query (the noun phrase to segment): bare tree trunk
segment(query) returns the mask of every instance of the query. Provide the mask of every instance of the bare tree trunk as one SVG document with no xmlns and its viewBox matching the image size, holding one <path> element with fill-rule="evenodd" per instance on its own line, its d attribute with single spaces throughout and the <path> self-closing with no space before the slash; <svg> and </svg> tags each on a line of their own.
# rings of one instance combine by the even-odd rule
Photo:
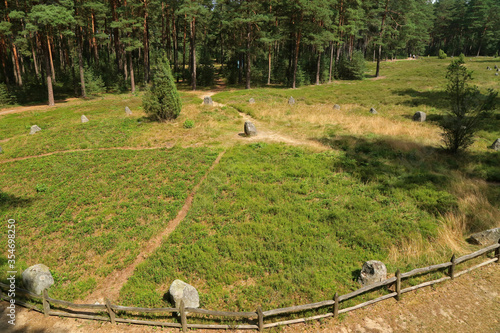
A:
<svg viewBox="0 0 500 333">
<path fill-rule="evenodd" d="M 135 81 L 133 65 L 132 56 L 132 52 L 129 52 L 128 58 L 129 58 L 130 77 L 131 81 L 131 93 L 135 93 Z"/>
<path fill-rule="evenodd" d="M 191 58 L 192 69 L 191 67 L 192 73 L 192 91 L 196 90 L 196 46 L 195 39 L 196 35 L 195 24 L 196 24 L 195 17 L 193 17 L 190 25 L 191 43 Z"/>
<path fill-rule="evenodd" d="M 380 64 L 382 49 L 382 40 L 385 24 L 389 2 L 389 0 L 386 0 L 386 3 L 384 12 L 381 23 L 381 27 L 379 35 L 379 46 L 378 50 L 377 59 L 376 72 L 375 77 L 379 77 L 380 71 Z"/>
<path fill-rule="evenodd" d="M 320 85 L 320 72 L 321 62 L 321 58 L 322 52 L 318 52 L 317 62 L 317 66 L 316 81 L 316 85 Z"/>
<path fill-rule="evenodd" d="M 294 60 L 293 67 L 293 79 L 292 88 L 295 89 L 296 87 L 296 78 L 298 63 L 298 59 L 299 51 L 301 36 L 301 31 L 299 30 L 296 40 Z"/>
<path fill-rule="evenodd" d="M 86 95 L 85 81 L 84 74 L 83 60 L 82 51 L 83 46 L 82 45 L 81 27 L 78 36 L 77 35 L 78 40 L 78 48 L 79 68 L 80 75 L 81 93 L 82 97 L 84 98 L 88 97 Z"/>
<path fill-rule="evenodd" d="M 93 47 L 95 60 L 97 65 L 99 64 L 99 58 L 98 47 L 95 35 L 96 35 L 96 30 L 95 25 L 96 27 L 95 19 L 95 15 L 93 10 L 91 11 L 92 31 L 93 34 L 92 39 Z"/>
<path fill-rule="evenodd" d="M 47 43 L 48 51 L 50 62 L 51 74 L 51 78 L 53 82 L 56 82 L 54 67 L 52 53 L 50 41 L 49 36 L 47 36 Z"/>
<path fill-rule="evenodd" d="M 250 89 L 251 87 L 251 81 L 250 83 L 251 77 L 251 59 L 250 50 L 251 30 L 251 24 L 247 22 L 247 40 L 246 63 L 246 82 L 245 89 Z"/>
<path fill-rule="evenodd" d="M 183 40 L 183 62 L 182 73 L 183 83 L 185 80 L 185 74 L 186 56 L 186 36 L 187 34 L 186 29 L 187 31 L 186 24 L 187 26 L 186 18 L 186 14 L 185 17 L 184 27 Z"/>
<path fill-rule="evenodd" d="M 54 106 L 55 104 L 53 90 L 52 81 L 52 77 L 50 57 L 50 46 L 49 39 L 47 36 L 47 44 L 43 43 L 45 51 L 44 53 L 45 65 L 46 76 L 48 95 L 48 105 L 50 106 Z"/>
<path fill-rule="evenodd" d="M 14 43 L 12 46 L 13 54 L 15 66 L 16 80 L 18 86 L 22 86 L 23 84 L 22 79 L 19 62 L 19 58 L 17 52 L 17 48 Z"/>
<path fill-rule="evenodd" d="M 144 61 L 144 79 L 147 84 L 149 81 L 149 40 L 148 17 L 147 0 L 144 0 L 144 11 L 143 32 L 143 39 Z"/>
<path fill-rule="evenodd" d="M 272 64 L 271 53 L 271 44 L 269 44 L 268 55 L 268 76 L 267 85 L 270 85 L 271 83 L 271 68 Z"/>
<path fill-rule="evenodd" d="M 333 46 L 333 42 L 330 42 L 330 57 L 329 74 L 329 83 L 333 82 L 332 81 L 333 62 L 334 50 Z"/>
<path fill-rule="evenodd" d="M 176 78 L 177 82 L 179 82 L 178 63 L 178 48 L 177 29 L 177 24 L 176 24 L 174 11 L 172 11 L 172 15 L 173 33 L 173 43 L 174 53 L 173 57 L 174 63 L 174 71 Z"/>
</svg>

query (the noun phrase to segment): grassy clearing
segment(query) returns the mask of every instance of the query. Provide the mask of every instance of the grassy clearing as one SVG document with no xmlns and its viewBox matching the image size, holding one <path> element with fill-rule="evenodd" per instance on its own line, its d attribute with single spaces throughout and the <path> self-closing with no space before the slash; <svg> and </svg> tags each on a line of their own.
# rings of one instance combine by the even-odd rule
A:
<svg viewBox="0 0 500 333">
<path fill-rule="evenodd" d="M 205 108 L 200 105 L 202 101 L 190 94 L 182 94 L 184 107 L 179 118 L 171 122 L 160 123 L 148 120 L 141 107 L 141 96 L 126 95 L 108 96 L 84 102 L 79 101 L 56 107 L 43 112 L 31 111 L 0 116 L 0 140 L 4 153 L 0 155 L 0 160 L 26 156 L 38 155 L 55 151 L 118 147 L 160 147 L 176 145 L 187 146 L 203 143 L 217 145 L 220 141 L 220 137 L 226 134 L 235 132 L 242 125 L 236 110 L 229 108 Z M 183 128 L 183 123 L 188 118 L 194 121 L 194 128 L 189 129 Z M 35 124 L 43 129 L 34 135 L 29 135 L 30 127 Z M 125 106 L 129 106 L 134 113 L 130 116 L 124 114 Z M 82 114 L 86 115 L 90 121 L 82 124 L 80 118 Z"/>
<path fill-rule="evenodd" d="M 153 307 L 165 306 L 162 297 L 174 279 L 179 278 L 195 285 L 201 293 L 202 308 L 236 310 L 254 310 L 261 305 L 266 309 L 329 299 L 335 292 L 344 293 L 359 287 L 354 279 L 364 260 L 377 259 L 386 262 L 391 273 L 398 267 L 403 271 L 441 261 L 449 260 L 452 251 L 442 236 L 447 229 L 446 223 L 440 216 L 457 212 L 460 202 L 449 187 L 455 182 L 448 163 L 443 163 L 427 149 L 414 145 L 405 148 L 380 140 L 361 140 L 346 138 L 342 140 L 331 139 L 329 144 L 336 147 L 334 151 L 314 153 L 305 149 L 261 143 L 236 147 L 228 152 L 200 190 L 187 218 L 155 254 L 142 263 L 120 293 L 122 303 Z M 415 239 L 423 243 L 428 250 L 412 254 L 394 250 L 415 246 Z M 462 243 L 456 250 L 462 252 L 470 247 Z M 490 219 L 484 223 L 495 224 L 496 220 Z"/>
<path fill-rule="evenodd" d="M 177 149 L 171 150 L 83 152 L 62 154 L 4 164 L 0 164 L 0 181 L 2 188 L 0 195 L 0 217 L 4 222 L 13 217 L 17 222 L 16 254 L 21 269 L 37 263 L 43 263 L 50 267 L 56 281 L 51 294 L 64 299 L 82 298 L 113 270 L 121 269 L 132 263 L 140 251 L 142 245 L 165 226 L 168 221 L 174 218 L 189 193 L 216 158 L 218 152 L 203 148 Z M 2 272 L 1 280 L 6 277 L 6 257 L 4 253 L 0 259 Z M 0 246 L 7 249 L 7 238 L 1 237 Z"/>
</svg>

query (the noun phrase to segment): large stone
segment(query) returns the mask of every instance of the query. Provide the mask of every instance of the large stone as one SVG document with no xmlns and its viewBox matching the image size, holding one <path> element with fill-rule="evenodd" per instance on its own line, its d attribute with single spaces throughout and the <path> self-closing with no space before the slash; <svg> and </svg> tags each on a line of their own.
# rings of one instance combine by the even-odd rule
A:
<svg viewBox="0 0 500 333">
<path fill-rule="evenodd" d="M 254 104 L 255 103 L 255 99 L 254 98 L 250 98 L 249 100 L 249 104 Z"/>
<path fill-rule="evenodd" d="M 54 280 L 52 276 L 48 267 L 42 264 L 39 264 L 32 266 L 23 271 L 22 275 L 22 279 L 23 283 L 27 290 L 36 294 L 41 295 L 44 289 L 47 289 L 54 284 Z"/>
<path fill-rule="evenodd" d="M 377 113 L 376 109 L 372 107 L 369 112 L 372 114 L 377 114 Z"/>
<path fill-rule="evenodd" d="M 379 261 L 371 260 L 364 263 L 359 277 L 358 282 L 365 286 L 373 284 L 387 279 L 387 270 L 385 264 Z"/>
<path fill-rule="evenodd" d="M 184 306 L 190 308 L 199 308 L 199 295 L 196 289 L 192 286 L 182 281 L 177 279 L 178 280 L 174 280 L 169 289 L 169 293 L 172 300 L 176 308 L 179 308 L 181 299 L 184 303 Z"/>
<path fill-rule="evenodd" d="M 257 135 L 257 131 L 255 125 L 251 122 L 246 121 L 244 125 L 244 131 L 246 136 L 255 136 Z"/>
<path fill-rule="evenodd" d="M 493 228 L 495 229 L 490 229 L 485 231 L 476 233 L 471 235 L 468 239 L 469 242 L 476 245 L 481 245 L 483 246 L 495 244 L 499 242 L 500 238 L 500 228 Z"/>
<path fill-rule="evenodd" d="M 204 96 L 204 105 L 214 106 L 213 105 L 213 101 L 211 97 L 210 96 L 206 96 L 205 98 Z"/>
<path fill-rule="evenodd" d="M 84 123 L 89 122 L 89 119 L 84 115 L 82 115 L 81 118 L 81 122 Z"/>
<path fill-rule="evenodd" d="M 31 128 L 30 133 L 28 134 L 32 135 L 42 130 L 41 129 L 39 126 L 35 125 L 34 124 Z"/>
<path fill-rule="evenodd" d="M 420 122 L 424 122 L 426 119 L 426 113 L 421 111 L 418 111 L 414 114 L 413 119 L 415 121 Z"/>
<path fill-rule="evenodd" d="M 3 152 L 2 147 L 0 147 L 0 154 L 4 153 Z"/>
<path fill-rule="evenodd" d="M 497 138 L 490 147 L 492 149 L 497 150 L 495 151 L 500 151 L 500 138 Z"/>
<path fill-rule="evenodd" d="M 340 105 L 336 104 L 333 106 L 334 111 L 335 110 L 340 110 L 341 109 Z"/>
<path fill-rule="evenodd" d="M 292 97 L 290 97 L 288 101 L 289 106 L 290 105 L 294 105 L 295 103 L 295 99 Z"/>
<path fill-rule="evenodd" d="M 125 109 L 125 113 L 128 115 L 132 115 L 132 112 L 128 106 L 126 106 Z"/>
</svg>

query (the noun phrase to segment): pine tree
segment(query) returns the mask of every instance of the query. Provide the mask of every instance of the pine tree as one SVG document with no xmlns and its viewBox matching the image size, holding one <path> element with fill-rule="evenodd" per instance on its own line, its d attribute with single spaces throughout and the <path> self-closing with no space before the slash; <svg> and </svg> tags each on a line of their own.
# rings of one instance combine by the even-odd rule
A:
<svg viewBox="0 0 500 333">
<path fill-rule="evenodd" d="M 180 97 L 175 85 L 168 60 L 167 61 L 166 56 L 164 60 L 159 60 L 153 71 L 152 87 L 147 90 L 143 98 L 143 106 L 144 110 L 148 116 L 153 117 L 160 121 L 169 120 L 177 118 L 181 111 L 182 106 Z"/>
</svg>

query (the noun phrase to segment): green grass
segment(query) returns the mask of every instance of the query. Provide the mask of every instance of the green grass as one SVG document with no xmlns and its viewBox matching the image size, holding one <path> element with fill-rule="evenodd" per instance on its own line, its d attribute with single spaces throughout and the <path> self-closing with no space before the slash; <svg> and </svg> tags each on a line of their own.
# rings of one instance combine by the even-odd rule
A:
<svg viewBox="0 0 500 333">
<path fill-rule="evenodd" d="M 172 150 L 84 152 L 61 154 L 0 165 L 0 181 L 2 188 L 0 195 L 0 217 L 4 222 L 13 217 L 17 222 L 16 251 L 18 262 L 23 269 L 35 263 L 43 263 L 50 267 L 57 280 L 51 294 L 68 299 L 80 298 L 95 287 L 96 283 L 114 270 L 123 268 L 132 263 L 147 240 L 164 228 L 167 222 L 175 217 L 189 193 L 217 156 L 217 151 L 201 148 L 177 149 Z M 6 277 L 6 263 L 2 254 L 2 279 Z M 0 248 L 7 249 L 6 237 L 0 240 Z"/>
</svg>

